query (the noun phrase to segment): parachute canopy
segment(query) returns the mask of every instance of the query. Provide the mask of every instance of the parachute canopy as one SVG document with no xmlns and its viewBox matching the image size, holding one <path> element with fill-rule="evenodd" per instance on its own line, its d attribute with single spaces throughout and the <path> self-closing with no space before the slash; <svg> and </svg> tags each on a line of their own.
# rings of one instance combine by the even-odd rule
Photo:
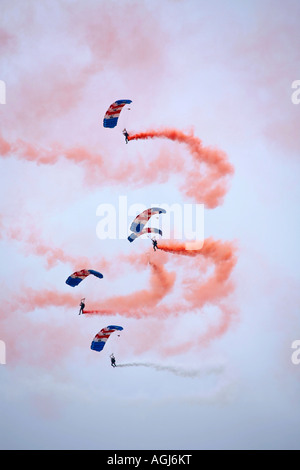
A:
<svg viewBox="0 0 300 470">
<path fill-rule="evenodd" d="M 129 229 L 133 232 L 128 238 L 129 241 L 132 242 L 138 237 L 146 233 L 156 233 L 162 236 L 162 232 L 160 229 L 148 227 L 149 228 L 145 228 L 145 226 L 149 220 L 153 215 L 165 213 L 167 211 L 161 208 L 155 207 L 154 208 L 150 208 L 144 211 L 137 216 L 132 223 Z"/>
<path fill-rule="evenodd" d="M 110 128 L 114 128 L 117 124 L 119 116 L 125 104 L 129 104 L 133 101 L 126 99 L 122 100 L 118 100 L 111 104 L 106 113 L 104 117 L 103 124 L 104 127 Z"/>
<path fill-rule="evenodd" d="M 69 276 L 65 282 L 69 285 L 73 287 L 77 286 L 83 280 L 88 276 L 91 274 L 99 278 L 103 278 L 103 276 L 100 272 L 90 269 L 84 269 L 79 271 L 78 271 Z"/>
<path fill-rule="evenodd" d="M 110 325 L 105 328 L 101 329 L 96 335 L 93 340 L 91 344 L 91 349 L 100 352 L 104 347 L 106 342 L 112 333 L 118 330 L 119 331 L 123 330 L 123 327 L 115 325 Z"/>
</svg>

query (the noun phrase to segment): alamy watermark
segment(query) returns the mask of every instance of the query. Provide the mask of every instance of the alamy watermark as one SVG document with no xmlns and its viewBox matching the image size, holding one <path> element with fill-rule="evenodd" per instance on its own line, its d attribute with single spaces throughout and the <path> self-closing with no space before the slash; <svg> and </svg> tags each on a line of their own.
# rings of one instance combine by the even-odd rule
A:
<svg viewBox="0 0 300 470">
<path fill-rule="evenodd" d="M 117 206 L 110 203 L 102 203 L 97 207 L 96 214 L 100 219 L 96 227 L 96 233 L 98 238 L 102 240 L 107 239 L 127 239 L 131 232 L 129 227 L 137 215 L 150 207 L 158 207 L 165 210 L 165 213 L 158 215 L 153 215 L 149 220 L 145 227 L 153 227 L 162 230 L 162 239 L 168 239 L 179 240 L 187 242 L 187 249 L 193 250 L 202 248 L 204 240 L 204 204 L 181 204 L 177 203 L 169 204 L 153 204 L 147 207 L 144 204 L 138 203 L 128 205 L 127 196 L 119 196 Z M 194 242 L 189 244 L 188 242 Z"/>
<path fill-rule="evenodd" d="M 294 80 L 291 85 L 292 89 L 295 89 L 291 96 L 291 100 L 293 104 L 299 104 L 300 102 L 300 80 Z"/>
<path fill-rule="evenodd" d="M 294 340 L 292 343 L 291 348 L 295 350 L 292 354 L 291 356 L 291 360 L 294 365 L 299 365 L 300 363 L 300 340 Z"/>
<path fill-rule="evenodd" d="M 6 364 L 6 346 L 4 341 L 0 340 L 0 366 L 2 363 L 2 365 Z"/>
<path fill-rule="evenodd" d="M 4 81 L 2 80 L 0 80 L 0 104 L 6 104 L 6 85 Z"/>
</svg>

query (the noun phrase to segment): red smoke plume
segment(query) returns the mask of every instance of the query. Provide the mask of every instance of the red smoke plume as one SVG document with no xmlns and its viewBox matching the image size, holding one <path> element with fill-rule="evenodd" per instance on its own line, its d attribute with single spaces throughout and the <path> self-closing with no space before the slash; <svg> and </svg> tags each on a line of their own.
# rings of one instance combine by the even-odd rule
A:
<svg viewBox="0 0 300 470">
<path fill-rule="evenodd" d="M 228 160 L 226 153 L 218 149 L 210 147 L 203 146 L 202 141 L 191 132 L 186 134 L 176 129 L 167 128 L 160 130 L 150 130 L 146 132 L 138 133 L 129 136 L 127 140 L 141 140 L 157 138 L 163 138 L 185 144 L 193 158 L 196 166 L 188 171 L 182 189 L 186 195 L 196 200 L 206 204 L 207 208 L 215 208 L 221 203 L 227 190 L 227 178 L 233 174 L 234 169 Z M 205 164 L 205 168 L 199 167 L 200 164 Z"/>
<path fill-rule="evenodd" d="M 176 129 L 165 129 L 161 130 L 153 130 L 129 136 L 129 140 L 163 138 L 185 144 L 194 160 L 188 164 L 177 156 L 175 160 L 173 156 L 165 155 L 157 161 L 157 165 L 147 165 L 142 162 L 122 162 L 121 167 L 113 168 L 105 163 L 102 156 L 81 146 L 65 148 L 56 143 L 47 149 L 19 140 L 13 143 L 8 142 L 0 136 L 0 153 L 3 158 L 13 155 L 28 161 L 33 161 L 38 164 L 51 165 L 57 163 L 59 159 L 64 158 L 73 164 L 79 164 L 85 167 L 90 185 L 94 183 L 108 184 L 121 183 L 136 185 L 149 184 L 167 177 L 172 173 L 180 173 L 184 180 L 181 190 L 185 195 L 199 202 L 203 203 L 209 208 L 214 208 L 221 204 L 228 188 L 228 178 L 233 174 L 234 170 L 227 157 L 226 153 L 216 148 L 203 146 L 201 140 L 192 133 L 186 134 Z"/>
<path fill-rule="evenodd" d="M 151 315 L 152 316 L 156 316 L 155 312 L 157 311 L 159 316 L 159 310 L 155 310 L 160 301 L 172 291 L 176 277 L 175 272 L 168 272 L 162 264 L 152 262 L 148 262 L 151 268 L 150 282 L 149 280 L 150 287 L 148 290 L 144 289 L 125 296 L 115 296 L 104 301 L 103 301 L 101 309 L 91 310 L 85 310 L 84 314 L 101 314 L 105 315 L 109 313 L 118 313 L 128 317 L 140 318 Z"/>
</svg>

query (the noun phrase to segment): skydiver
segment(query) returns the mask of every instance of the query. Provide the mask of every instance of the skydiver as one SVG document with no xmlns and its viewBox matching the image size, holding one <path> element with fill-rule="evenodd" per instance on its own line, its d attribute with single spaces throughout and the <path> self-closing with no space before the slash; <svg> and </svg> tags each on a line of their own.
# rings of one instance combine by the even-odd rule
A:
<svg viewBox="0 0 300 470">
<path fill-rule="evenodd" d="M 80 306 L 79 315 L 84 313 L 84 311 L 83 311 L 85 307 L 85 302 L 84 304 L 85 298 L 82 298 L 80 302 Z"/>
<path fill-rule="evenodd" d="M 123 135 L 125 136 L 125 140 L 126 144 L 128 143 L 128 139 L 129 135 L 125 127 L 123 130 Z"/>
<path fill-rule="evenodd" d="M 110 356 L 111 360 L 111 365 L 112 367 L 116 367 L 116 361 L 114 355 L 115 354 L 111 354 Z"/>
<path fill-rule="evenodd" d="M 152 239 L 153 249 L 155 252 L 158 247 L 157 246 L 157 240 L 156 239 Z"/>
</svg>

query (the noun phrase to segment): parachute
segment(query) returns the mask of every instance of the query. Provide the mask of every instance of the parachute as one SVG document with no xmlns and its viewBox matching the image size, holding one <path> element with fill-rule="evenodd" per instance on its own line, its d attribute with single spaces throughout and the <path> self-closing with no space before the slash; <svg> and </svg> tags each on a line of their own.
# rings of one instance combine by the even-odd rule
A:
<svg viewBox="0 0 300 470">
<path fill-rule="evenodd" d="M 149 228 L 145 228 L 146 224 L 153 215 L 157 214 L 166 213 L 166 210 L 161 208 L 155 207 L 146 210 L 141 213 L 135 218 L 130 227 L 130 229 L 133 233 L 128 237 L 128 241 L 132 242 L 138 237 L 146 233 L 156 233 L 162 236 L 162 232 L 160 229 L 148 227 Z"/>
<path fill-rule="evenodd" d="M 123 330 L 123 327 L 115 325 L 110 325 L 105 328 L 101 329 L 96 335 L 93 340 L 91 344 L 91 349 L 100 352 L 104 347 L 106 342 L 112 333 L 116 331 L 120 331 Z"/>
<path fill-rule="evenodd" d="M 119 116 L 125 104 L 129 104 L 133 101 L 126 99 L 122 100 L 118 100 L 111 104 L 106 113 L 104 117 L 103 124 L 104 127 L 110 128 L 114 128 L 117 124 Z"/>
<path fill-rule="evenodd" d="M 84 269 L 79 271 L 78 271 L 69 276 L 65 282 L 69 285 L 73 287 L 77 286 L 83 280 L 88 276 L 91 274 L 99 278 L 103 278 L 103 276 L 100 272 L 90 269 Z"/>
</svg>

